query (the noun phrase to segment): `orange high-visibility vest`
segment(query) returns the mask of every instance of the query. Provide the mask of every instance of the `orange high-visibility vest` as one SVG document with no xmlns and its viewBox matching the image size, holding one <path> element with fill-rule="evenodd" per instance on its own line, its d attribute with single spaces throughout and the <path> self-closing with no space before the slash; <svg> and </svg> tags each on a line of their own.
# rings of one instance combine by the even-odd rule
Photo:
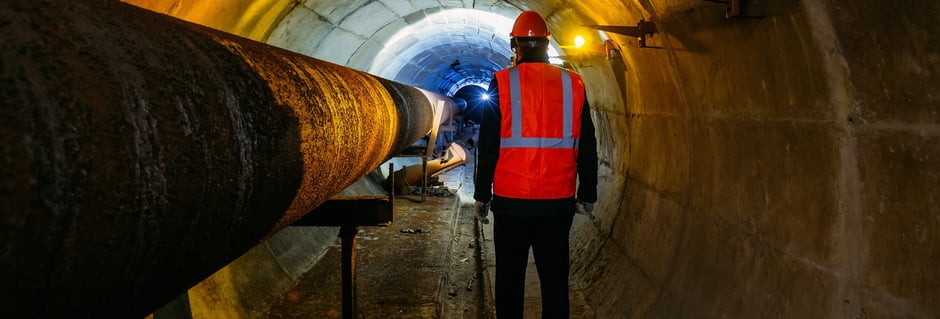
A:
<svg viewBox="0 0 940 319">
<path fill-rule="evenodd" d="M 574 197 L 576 185 L 578 144 L 580 138 L 581 120 L 584 97 L 584 87 L 581 77 L 576 73 L 559 68 L 547 63 L 523 63 L 517 66 L 496 72 L 501 116 L 500 149 L 494 176 L 493 193 L 498 196 L 521 199 L 557 199 Z"/>
</svg>

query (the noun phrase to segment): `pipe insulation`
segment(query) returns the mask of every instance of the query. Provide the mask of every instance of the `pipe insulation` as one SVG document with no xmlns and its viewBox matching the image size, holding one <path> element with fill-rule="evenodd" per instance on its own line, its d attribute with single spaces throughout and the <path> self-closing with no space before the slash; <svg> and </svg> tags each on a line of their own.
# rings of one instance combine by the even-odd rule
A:
<svg viewBox="0 0 940 319">
<path fill-rule="evenodd" d="M 422 90 L 114 1 L 13 1 L 0 5 L 0 213 L 0 317 L 143 317 L 249 250 L 260 241 L 288 225 L 428 133 L 433 118 L 432 104 Z"/>
</svg>

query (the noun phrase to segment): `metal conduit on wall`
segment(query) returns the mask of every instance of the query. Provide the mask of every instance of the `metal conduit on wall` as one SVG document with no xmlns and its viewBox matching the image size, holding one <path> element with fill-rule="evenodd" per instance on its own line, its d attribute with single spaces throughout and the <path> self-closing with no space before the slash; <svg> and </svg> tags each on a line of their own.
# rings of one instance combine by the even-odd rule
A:
<svg viewBox="0 0 940 319">
<path fill-rule="evenodd" d="M 423 91 L 339 66 L 123 4 L 109 1 L 39 2 L 9 1 L 0 6 L 0 163 L 0 296 L 0 317 L 143 317 L 248 250 L 262 239 L 290 224 L 430 131 L 433 110 Z"/>
</svg>

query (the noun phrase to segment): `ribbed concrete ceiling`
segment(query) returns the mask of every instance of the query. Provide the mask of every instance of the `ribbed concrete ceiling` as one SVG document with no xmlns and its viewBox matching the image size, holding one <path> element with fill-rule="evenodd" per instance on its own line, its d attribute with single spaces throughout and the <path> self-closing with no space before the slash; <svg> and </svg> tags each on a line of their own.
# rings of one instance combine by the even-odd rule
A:
<svg viewBox="0 0 940 319">
<path fill-rule="evenodd" d="M 481 9 L 466 9 L 474 6 L 472 2 L 466 4 L 458 1 L 360 1 L 337 2 L 307 1 L 291 10 L 267 39 L 268 43 L 294 51 L 368 72 L 403 83 L 446 94 L 452 94 L 462 86 L 471 84 L 486 85 L 492 72 L 508 65 L 511 54 L 508 41 L 508 33 L 512 24 L 512 19 L 520 10 L 503 2 L 494 2 Z M 298 30 L 312 30 L 311 32 L 298 33 Z"/>
<path fill-rule="evenodd" d="M 208 8 L 223 6 L 216 3 L 189 4 L 181 0 L 171 2 L 131 0 L 130 3 L 261 41 L 296 52 L 368 72 L 403 83 L 450 95 L 465 85 L 487 85 L 492 72 L 508 65 L 512 54 L 509 47 L 508 34 L 514 18 L 522 11 L 536 6 L 519 5 L 504 1 L 432 1 L 361 0 L 349 1 L 231 1 L 224 3 L 225 10 L 213 10 Z M 552 55 L 558 55 L 558 43 L 553 40 Z"/>
<path fill-rule="evenodd" d="M 368 70 L 371 73 L 405 83 L 409 83 L 452 95 L 460 87 L 470 84 L 486 84 L 493 72 L 508 65 L 511 54 L 507 34 L 512 22 L 509 18 L 481 11 L 464 9 L 451 9 L 432 14 L 414 24 L 399 31 L 376 56 Z"/>
</svg>

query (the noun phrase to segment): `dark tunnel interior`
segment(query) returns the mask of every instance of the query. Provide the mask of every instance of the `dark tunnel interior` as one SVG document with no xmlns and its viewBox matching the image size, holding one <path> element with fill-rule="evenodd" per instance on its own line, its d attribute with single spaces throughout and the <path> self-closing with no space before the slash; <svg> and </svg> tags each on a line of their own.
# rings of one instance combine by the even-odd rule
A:
<svg viewBox="0 0 940 319">
<path fill-rule="evenodd" d="M 406 142 L 420 137 L 431 116 L 403 103 L 427 91 L 465 101 L 468 120 L 477 120 L 491 74 L 510 64 L 508 31 L 519 12 L 532 9 L 544 15 L 552 32 L 552 60 L 583 75 L 599 142 L 600 181 L 595 220 L 576 220 L 572 233 L 571 278 L 600 318 L 940 318 L 940 61 L 940 1 L 590 0 L 586 1 L 464 0 L 411 0 L 302 1 L 288 0 L 174 1 L 126 0 L 99 5 L 87 0 L 61 5 L 69 19 L 48 19 L 56 9 L 15 1 L 1 5 L 0 115 L 0 277 L 27 279 L 1 284 L 0 296 L 23 295 L 4 301 L 0 313 L 21 314 L 18 303 L 33 305 L 40 296 L 66 308 L 85 293 L 101 308 L 134 296 L 121 290 L 157 290 L 165 300 L 118 310 L 114 314 L 145 315 L 185 291 L 203 313 L 228 313 L 268 304 L 259 290 L 283 293 L 336 236 L 337 229 L 285 227 L 304 213 L 379 165 Z M 595 25 L 637 27 L 643 21 L 655 23 L 656 31 L 640 37 L 599 30 Z M 312 166 L 326 171 L 362 173 L 313 183 Z M 143 8 L 160 14 L 95 15 L 99 7 L 110 13 Z M 312 144 L 307 136 L 335 136 L 343 145 Z M 167 273 L 140 275 L 163 260 L 174 262 Z M 173 194 L 208 194 L 183 204 L 173 202 Z M 191 209 L 192 216 L 162 214 L 181 205 Z M 306 103 L 329 105 L 322 114 L 297 106 Z M 223 243 L 217 250 L 199 243 L 210 237 Z M 175 175 L 207 176 L 197 185 Z M 170 270 L 186 274 L 187 279 L 172 283 Z M 188 233 L 176 242 L 148 241 Z M 102 101 L 118 101 L 115 108 L 93 107 Z M 582 36 L 588 45 L 575 49 L 574 36 Z M 111 183 L 125 190 L 87 186 Z M 51 273 L 23 272 L 33 266 Z M 174 218 L 195 222 L 169 225 Z M 367 110 L 362 105 L 391 105 Z M 391 124 L 372 129 L 370 122 Z"/>
</svg>

